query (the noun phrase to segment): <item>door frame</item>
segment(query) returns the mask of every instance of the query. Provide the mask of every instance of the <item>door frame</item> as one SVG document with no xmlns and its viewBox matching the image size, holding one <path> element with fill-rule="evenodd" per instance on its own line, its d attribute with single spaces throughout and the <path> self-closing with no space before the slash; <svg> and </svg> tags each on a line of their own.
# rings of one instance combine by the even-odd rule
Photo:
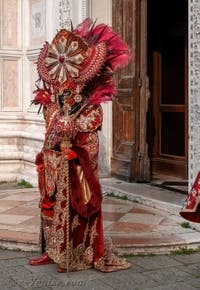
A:
<svg viewBox="0 0 200 290">
<path fill-rule="evenodd" d="M 157 179 L 176 179 L 185 180 L 187 179 L 188 163 L 188 56 L 188 46 L 187 35 L 184 35 L 184 76 L 184 98 L 185 96 L 184 104 L 164 105 L 161 104 L 159 98 L 161 98 L 161 87 L 159 84 L 162 84 L 161 75 L 162 58 L 160 49 L 153 51 L 152 49 L 152 63 L 150 64 L 154 68 L 152 76 L 154 83 L 159 85 L 151 85 L 152 96 L 150 101 L 154 103 L 153 108 L 149 109 L 154 113 L 151 117 L 155 123 L 155 128 L 153 128 L 157 135 L 154 139 L 155 139 L 154 150 L 151 150 L 150 155 L 151 174 L 150 178 Z M 161 138 L 162 134 L 161 129 L 161 110 L 168 112 L 184 112 L 184 152 L 184 156 L 173 155 L 162 153 L 161 146 Z M 181 28 L 185 30 L 188 25 L 186 22 L 184 26 Z M 153 131 L 148 134 L 153 134 Z M 154 37 L 150 35 L 151 39 Z M 173 171 L 177 174 L 171 173 Z M 187 21 L 187 18 L 184 20 Z"/>
</svg>

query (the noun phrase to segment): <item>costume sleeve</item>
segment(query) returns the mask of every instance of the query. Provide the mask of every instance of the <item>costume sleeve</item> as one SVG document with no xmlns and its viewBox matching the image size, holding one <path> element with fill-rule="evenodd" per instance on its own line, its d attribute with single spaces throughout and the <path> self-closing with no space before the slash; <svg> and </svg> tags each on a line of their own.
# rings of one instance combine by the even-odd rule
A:
<svg viewBox="0 0 200 290">
<path fill-rule="evenodd" d="M 74 145 L 73 147 L 79 157 L 80 157 L 80 152 L 81 148 L 86 151 L 88 155 L 89 161 L 93 170 L 97 171 L 97 165 L 99 149 L 99 143 L 97 130 L 101 128 L 103 117 L 103 111 L 101 105 L 95 106 L 90 105 L 83 111 L 82 112 L 76 120 L 76 123 L 78 128 L 78 132 L 74 141 Z"/>
<path fill-rule="evenodd" d="M 96 106 L 90 105 L 82 112 L 76 120 L 76 124 L 79 132 L 91 132 L 96 130 L 101 127 L 103 119 L 103 111 L 101 106 L 100 105 Z"/>
<path fill-rule="evenodd" d="M 70 177 L 72 190 L 71 199 L 72 206 L 82 217 L 88 218 L 99 211 L 101 207 L 102 201 L 102 197 L 101 186 L 98 179 L 98 163 L 99 143 L 97 130 L 101 128 L 103 115 L 101 106 L 90 106 L 86 109 L 81 114 L 76 121 L 78 128 L 78 132 L 74 141 L 74 145 L 72 148 L 76 153 L 78 157 L 78 163 L 70 163 Z"/>
</svg>

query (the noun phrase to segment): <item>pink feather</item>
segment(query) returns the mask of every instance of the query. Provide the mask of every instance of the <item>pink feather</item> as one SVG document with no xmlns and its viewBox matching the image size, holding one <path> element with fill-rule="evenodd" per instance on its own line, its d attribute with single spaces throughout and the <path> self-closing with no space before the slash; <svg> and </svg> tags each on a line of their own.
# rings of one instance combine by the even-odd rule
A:
<svg viewBox="0 0 200 290">
<path fill-rule="evenodd" d="M 114 70 L 112 71 L 116 71 L 119 68 L 124 67 L 128 65 L 131 59 L 131 56 L 129 54 L 125 53 L 124 53 L 120 55 L 115 57 L 112 61 L 110 61 L 112 69 Z"/>
<path fill-rule="evenodd" d="M 91 27 L 92 21 L 91 19 L 87 18 L 83 21 L 83 22 L 79 24 L 73 32 L 77 34 L 82 37 L 85 37 L 88 32 L 90 27 Z"/>
<path fill-rule="evenodd" d="M 107 49 L 107 53 L 105 61 L 103 70 L 101 73 L 101 81 L 97 88 L 95 88 L 93 92 L 89 98 L 89 102 L 94 105 L 95 105 L 112 100 L 116 93 L 116 86 L 114 82 L 113 73 L 119 68 L 126 66 L 131 61 L 131 56 L 129 47 L 116 32 L 115 33 L 109 25 L 101 24 L 95 25 L 90 18 L 86 18 L 82 23 L 78 25 L 74 32 L 85 39 L 89 46 L 95 46 L 101 42 L 105 42 Z M 112 76 L 111 77 L 112 81 L 108 81 L 108 75 Z M 91 90 L 93 86 L 90 82 Z"/>
<path fill-rule="evenodd" d="M 117 33 L 112 30 L 112 28 L 107 25 L 103 24 L 99 24 L 89 30 L 87 34 L 84 34 L 88 41 L 89 40 L 93 38 L 95 43 L 93 44 L 96 44 L 100 42 L 106 42 L 108 51 L 107 56 L 107 61 L 111 67 L 114 71 L 119 68 L 128 65 L 131 59 L 131 57 L 128 46 Z"/>
<path fill-rule="evenodd" d="M 98 34 L 97 35 L 102 33 L 102 36 L 100 36 L 99 41 L 106 41 L 108 49 L 108 54 L 107 61 L 109 61 L 111 66 L 114 71 L 118 68 L 125 66 L 130 62 L 131 58 L 131 56 L 129 52 L 129 48 L 127 44 L 122 40 L 120 36 L 109 27 L 103 24 L 100 24 L 95 27 L 93 31 L 94 35 Z"/>
<path fill-rule="evenodd" d="M 102 85 L 95 90 L 93 94 L 89 97 L 89 100 L 90 104 L 97 105 L 101 103 L 104 103 L 112 100 L 116 94 L 116 88 L 114 83 L 108 83 L 110 84 Z"/>
</svg>

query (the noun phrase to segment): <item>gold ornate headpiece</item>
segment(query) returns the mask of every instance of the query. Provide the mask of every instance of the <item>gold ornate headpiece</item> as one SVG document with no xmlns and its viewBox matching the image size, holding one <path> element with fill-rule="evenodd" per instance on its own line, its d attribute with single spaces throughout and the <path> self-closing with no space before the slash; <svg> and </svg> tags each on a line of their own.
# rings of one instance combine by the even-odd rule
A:
<svg viewBox="0 0 200 290">
<path fill-rule="evenodd" d="M 39 76 L 43 83 L 43 87 L 37 85 L 36 96 L 32 102 L 36 104 L 46 105 L 51 102 L 51 96 L 61 94 L 65 89 L 70 90 L 74 93 L 79 93 L 86 98 L 89 103 L 96 104 L 112 100 L 116 93 L 116 87 L 114 79 L 114 73 L 117 69 L 126 65 L 130 62 L 131 56 L 127 45 L 118 34 L 113 31 L 112 28 L 104 24 L 96 25 L 88 18 L 71 31 L 62 28 L 54 38 L 50 45 L 47 41 L 41 50 L 38 58 L 37 65 Z"/>
</svg>

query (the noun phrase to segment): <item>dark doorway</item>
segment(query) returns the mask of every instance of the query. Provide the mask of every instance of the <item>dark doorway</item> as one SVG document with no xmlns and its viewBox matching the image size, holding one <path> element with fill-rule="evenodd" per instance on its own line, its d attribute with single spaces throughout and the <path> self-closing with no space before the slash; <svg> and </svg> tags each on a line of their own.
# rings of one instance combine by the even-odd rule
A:
<svg viewBox="0 0 200 290">
<path fill-rule="evenodd" d="M 188 44 L 188 21 L 187 17 L 188 9 L 188 0 L 167 1 L 153 0 L 149 0 L 147 8 L 148 21 L 147 24 L 147 32 L 148 38 L 147 42 L 148 50 L 148 70 L 150 94 L 148 114 L 147 115 L 147 136 L 150 161 L 150 170 L 151 180 L 159 179 L 164 181 L 169 180 L 187 180 L 188 144 L 188 92 L 188 82 L 187 78 L 188 72 Z"/>
</svg>

